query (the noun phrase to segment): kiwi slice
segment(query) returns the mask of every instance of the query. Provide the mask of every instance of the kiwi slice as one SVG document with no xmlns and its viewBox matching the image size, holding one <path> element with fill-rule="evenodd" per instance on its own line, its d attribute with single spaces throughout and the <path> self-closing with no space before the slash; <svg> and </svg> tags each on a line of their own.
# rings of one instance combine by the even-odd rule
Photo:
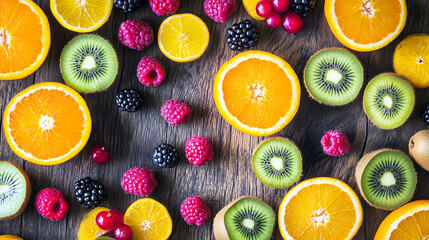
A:
<svg viewBox="0 0 429 240">
<path fill-rule="evenodd" d="M 415 100 L 414 88 L 408 80 L 404 79 L 400 76 L 392 73 L 385 73 L 377 76 L 370 81 L 364 91 L 363 104 L 365 113 L 374 124 L 383 129 L 393 129 L 398 127 L 405 123 L 410 116 L 414 108 Z"/>
<path fill-rule="evenodd" d="M 288 139 L 284 138 L 276 137 L 274 138 L 270 138 L 260 143 L 254 151 L 253 155 L 252 164 L 254 170 L 258 178 L 262 183 L 271 187 L 280 188 L 285 188 L 290 186 L 294 183 L 299 180 L 302 172 L 302 159 L 301 152 L 295 144 Z"/>
<path fill-rule="evenodd" d="M 105 90 L 114 82 L 118 71 L 118 62 L 116 52 L 110 43 L 102 37 L 95 35 L 79 35 L 68 43 L 62 52 L 60 61 L 61 71 L 64 79 L 67 84 L 79 92 L 90 93 Z"/>
<path fill-rule="evenodd" d="M 338 48 L 328 48 L 320 51 L 313 55 L 308 61 L 304 70 L 304 80 L 305 86 L 311 97 L 317 101 L 324 104 L 334 106 L 339 106 L 347 104 L 354 100 L 358 95 L 363 84 L 364 76 L 362 65 L 356 56 L 350 52 L 346 50 Z"/>
<path fill-rule="evenodd" d="M 273 231 L 276 218 L 272 208 L 260 200 L 250 197 L 242 197 L 235 200 L 219 211 L 215 217 L 213 227 L 215 236 L 217 240 L 267 240 L 271 238 Z"/>
<path fill-rule="evenodd" d="M 366 154 L 359 162 L 356 168 L 355 175 L 358 185 L 360 191 L 365 200 L 371 205 L 375 207 L 387 210 L 391 210 L 396 209 L 408 202 L 413 197 L 417 182 L 417 176 L 413 165 L 409 157 L 405 154 L 397 150 L 389 149 L 382 149 Z"/>
<path fill-rule="evenodd" d="M 28 202 L 31 195 L 31 187 L 30 182 L 28 177 L 22 169 L 14 164 L 10 162 L 6 161 L 0 161 L 0 220 L 5 220 L 17 217 L 19 215 L 23 212 L 26 207 Z"/>
</svg>

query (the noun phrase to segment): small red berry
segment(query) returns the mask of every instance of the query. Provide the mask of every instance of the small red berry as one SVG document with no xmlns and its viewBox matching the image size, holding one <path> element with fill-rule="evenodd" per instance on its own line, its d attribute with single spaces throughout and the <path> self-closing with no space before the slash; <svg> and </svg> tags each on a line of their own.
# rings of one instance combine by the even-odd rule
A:
<svg viewBox="0 0 429 240">
<path fill-rule="evenodd" d="M 256 6 L 256 12 L 260 17 L 264 17 L 268 16 L 268 15 L 273 9 L 273 8 L 269 0 L 263 0 L 259 2 L 258 2 Z"/>
<path fill-rule="evenodd" d="M 109 211 L 103 211 L 97 214 L 96 218 L 96 222 L 99 228 L 106 231 L 110 231 L 118 227 L 123 224 L 123 215 L 120 211 L 116 210 L 111 210 Z"/>
<path fill-rule="evenodd" d="M 63 219 L 67 214 L 69 207 L 69 203 L 60 191 L 54 188 L 46 188 L 40 191 L 39 191 L 36 197 L 35 202 L 35 206 L 38 212 L 44 217 L 49 219 L 53 221 L 57 221 Z"/>
<path fill-rule="evenodd" d="M 271 28 L 277 28 L 281 23 L 281 18 L 280 14 L 274 11 L 271 11 L 271 12 L 265 19 L 266 24 Z"/>
<path fill-rule="evenodd" d="M 199 166 L 204 164 L 208 162 L 213 158 L 214 154 L 213 149 L 210 143 L 207 138 L 202 137 L 198 136 L 194 136 L 187 140 L 185 148 L 186 156 L 190 163 L 194 164 L 195 166 Z"/>
<path fill-rule="evenodd" d="M 99 164 L 104 164 L 108 162 L 110 158 L 110 154 L 109 152 L 104 145 L 100 144 L 96 144 L 92 149 L 91 153 L 91 157 L 93 160 L 95 162 Z"/>
<path fill-rule="evenodd" d="M 271 3 L 274 10 L 280 13 L 282 13 L 288 10 L 289 6 L 289 0 L 271 0 Z"/>
<path fill-rule="evenodd" d="M 209 219 L 211 215 L 211 211 L 200 197 L 194 196 L 189 196 L 191 197 L 186 198 L 182 204 L 181 203 L 180 211 L 182 216 L 186 222 L 190 225 L 195 225 L 200 226 L 208 219 Z"/>
<path fill-rule="evenodd" d="M 336 130 L 333 130 L 329 131 L 323 136 L 321 140 L 321 144 L 325 153 L 332 156 L 341 156 L 347 154 L 351 149 L 351 144 L 347 137 L 343 132 Z"/>
<path fill-rule="evenodd" d="M 117 240 L 131 240 L 132 238 L 133 233 L 131 228 L 127 225 L 123 224 L 114 230 L 114 238 Z"/>
<path fill-rule="evenodd" d="M 289 33 L 293 34 L 297 33 L 301 30 L 303 26 L 303 22 L 302 19 L 297 13 L 293 12 L 289 12 L 285 14 L 282 19 L 282 26 L 283 30 Z"/>
</svg>

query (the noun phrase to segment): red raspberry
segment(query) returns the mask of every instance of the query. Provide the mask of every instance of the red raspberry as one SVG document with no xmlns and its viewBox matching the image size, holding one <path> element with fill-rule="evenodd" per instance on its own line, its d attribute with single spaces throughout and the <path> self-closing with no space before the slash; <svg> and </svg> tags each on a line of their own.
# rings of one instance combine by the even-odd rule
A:
<svg viewBox="0 0 429 240">
<path fill-rule="evenodd" d="M 224 23 L 230 16 L 233 13 L 237 10 L 236 0 L 205 0 L 204 5 L 204 10 L 207 15 L 215 21 L 220 23 Z"/>
<path fill-rule="evenodd" d="M 153 11 L 159 16 L 169 14 L 175 14 L 178 9 L 180 5 L 180 0 L 149 0 L 149 3 Z"/>
<path fill-rule="evenodd" d="M 196 166 L 199 166 L 208 162 L 212 159 L 214 154 L 213 151 L 212 147 L 210 143 L 206 138 L 198 136 L 194 136 L 189 139 L 186 143 L 185 152 L 186 150 L 186 158 L 192 163 Z"/>
<path fill-rule="evenodd" d="M 35 206 L 39 213 L 44 217 L 49 219 L 53 221 L 57 221 L 63 219 L 67 214 L 68 208 L 69 210 L 69 205 L 66 199 L 60 191 L 54 188 L 46 188 L 38 192 L 35 202 Z"/>
<path fill-rule="evenodd" d="M 140 61 L 137 67 L 137 76 L 140 82 L 150 87 L 151 85 L 156 86 L 162 83 L 162 82 L 165 77 L 165 71 L 160 61 L 159 61 L 153 57 L 143 57 Z"/>
<path fill-rule="evenodd" d="M 182 124 L 189 120 L 190 117 L 192 112 L 190 108 L 184 103 L 180 101 L 171 99 L 165 102 L 161 109 L 161 113 L 164 118 L 170 125 L 174 126 Z"/>
<path fill-rule="evenodd" d="M 154 39 L 153 30 L 151 26 L 145 22 L 141 20 L 127 20 L 121 24 L 119 30 L 118 37 L 122 44 L 132 49 L 135 49 L 140 51 L 152 44 Z"/>
<path fill-rule="evenodd" d="M 341 156 L 347 154 L 351 149 L 351 145 L 347 137 L 344 133 L 337 130 L 332 130 L 330 131 L 329 131 L 322 137 L 321 144 L 325 153 L 332 156 Z"/>
<path fill-rule="evenodd" d="M 132 168 L 123 174 L 123 179 L 122 177 L 121 184 L 122 188 L 126 193 L 133 194 L 145 197 L 150 195 L 155 189 L 157 185 L 157 182 L 155 178 L 154 173 L 151 169 L 137 167 L 136 168 Z"/>
<path fill-rule="evenodd" d="M 182 216 L 186 222 L 190 225 L 195 224 L 193 225 L 201 226 L 206 220 L 210 218 L 211 214 L 211 211 L 200 197 L 195 196 L 191 196 L 187 198 L 186 198 L 182 204 L 181 203 L 180 211 Z"/>
</svg>

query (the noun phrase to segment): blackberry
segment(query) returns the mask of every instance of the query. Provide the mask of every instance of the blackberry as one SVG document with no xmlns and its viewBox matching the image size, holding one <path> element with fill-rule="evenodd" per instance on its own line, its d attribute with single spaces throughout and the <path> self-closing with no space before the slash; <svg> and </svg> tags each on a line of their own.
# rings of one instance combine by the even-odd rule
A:
<svg viewBox="0 0 429 240">
<path fill-rule="evenodd" d="M 245 21 L 232 25 L 232 27 L 227 30 L 227 42 L 231 49 L 240 51 L 254 46 L 259 42 L 260 35 L 256 26 L 250 20 L 246 19 Z"/>
<path fill-rule="evenodd" d="M 91 179 L 90 177 L 86 177 L 79 180 L 75 183 L 75 195 L 77 199 L 77 202 L 87 209 L 94 208 L 96 207 L 106 200 L 107 200 L 107 189 L 100 183 Z"/>
<path fill-rule="evenodd" d="M 291 10 L 299 15 L 304 18 L 308 16 L 313 10 L 315 6 L 316 2 L 316 0 L 292 0 L 291 3 Z"/>
<path fill-rule="evenodd" d="M 137 90 L 131 89 L 122 89 L 116 96 L 116 102 L 118 106 L 119 107 L 124 111 L 130 112 L 134 112 L 138 109 L 140 108 L 143 103 L 143 100 L 140 94 Z"/>
<path fill-rule="evenodd" d="M 139 8 L 142 4 L 143 1 L 141 0 L 114 0 L 114 3 L 116 7 L 122 9 L 124 13 L 125 12 L 132 12 Z"/>
<path fill-rule="evenodd" d="M 423 110 L 422 115 L 422 116 L 424 119 L 427 125 L 428 124 L 429 126 L 429 103 L 427 103 Z"/>
<path fill-rule="evenodd" d="M 160 167 L 163 168 L 167 167 L 168 168 L 172 168 L 176 166 L 180 160 L 178 152 L 177 153 L 176 148 L 169 144 L 163 143 L 155 148 L 154 151 L 153 158 L 153 162 Z"/>
</svg>

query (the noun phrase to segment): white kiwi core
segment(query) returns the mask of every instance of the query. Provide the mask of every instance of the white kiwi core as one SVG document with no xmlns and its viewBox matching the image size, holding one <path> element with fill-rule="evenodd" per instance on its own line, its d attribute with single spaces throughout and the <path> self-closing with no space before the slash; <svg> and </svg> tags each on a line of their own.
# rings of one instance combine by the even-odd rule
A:
<svg viewBox="0 0 429 240">
<path fill-rule="evenodd" d="M 393 100 L 391 96 L 387 95 L 385 95 L 384 97 L 383 95 L 382 101 L 383 105 L 390 109 L 393 105 Z"/>
<path fill-rule="evenodd" d="M 0 184 L 0 195 L 5 194 L 3 193 L 9 192 L 10 188 L 10 186 L 5 184 Z"/>
<path fill-rule="evenodd" d="M 394 175 L 392 175 L 394 174 L 390 172 L 386 172 L 381 176 L 380 181 L 381 185 L 387 187 L 394 186 L 396 183 L 396 179 Z"/>
<path fill-rule="evenodd" d="M 243 220 L 242 223 L 243 226 L 249 229 L 253 229 L 255 225 L 255 224 L 254 220 L 246 218 L 246 219 Z"/>
<path fill-rule="evenodd" d="M 90 55 L 86 55 L 88 56 L 85 56 L 83 60 L 81 65 L 81 69 L 86 70 L 90 70 L 96 68 L 97 66 L 96 62 L 94 57 Z"/>
<path fill-rule="evenodd" d="M 334 69 L 329 69 L 325 74 L 325 80 L 329 82 L 334 84 L 338 84 L 342 79 L 343 78 L 342 74 L 338 71 Z"/>
<path fill-rule="evenodd" d="M 283 169 L 284 167 L 283 159 L 279 157 L 273 156 L 275 157 L 270 158 L 270 164 L 275 170 L 279 170 L 278 171 Z"/>
</svg>

